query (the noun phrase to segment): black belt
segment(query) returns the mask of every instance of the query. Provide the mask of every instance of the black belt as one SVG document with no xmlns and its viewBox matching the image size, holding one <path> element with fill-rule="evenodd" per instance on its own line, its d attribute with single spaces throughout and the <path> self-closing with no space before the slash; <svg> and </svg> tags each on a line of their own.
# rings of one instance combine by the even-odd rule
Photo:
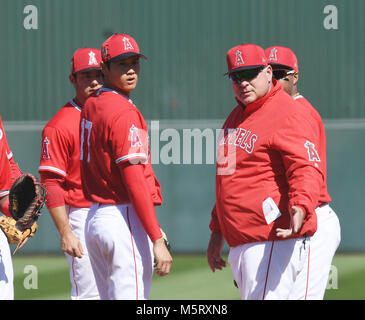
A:
<svg viewBox="0 0 365 320">
<path fill-rule="evenodd" d="M 328 202 L 324 202 L 320 204 L 317 208 L 320 208 L 325 206 L 329 204 Z"/>
</svg>

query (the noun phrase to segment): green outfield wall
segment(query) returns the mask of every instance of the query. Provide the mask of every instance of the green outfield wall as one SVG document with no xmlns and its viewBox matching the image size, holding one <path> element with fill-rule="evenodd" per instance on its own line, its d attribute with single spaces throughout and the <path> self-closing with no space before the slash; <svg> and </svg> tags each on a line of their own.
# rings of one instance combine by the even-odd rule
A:
<svg viewBox="0 0 365 320">
<path fill-rule="evenodd" d="M 101 47 L 102 42 L 112 33 L 126 33 L 132 35 L 138 42 L 142 51 L 149 59 L 142 63 L 141 78 L 134 99 L 147 119 L 220 119 L 226 117 L 231 100 L 230 82 L 223 75 L 226 71 L 225 53 L 233 46 L 245 42 L 251 42 L 266 47 L 280 45 L 291 47 L 298 56 L 300 75 L 300 89 L 326 119 L 345 118 L 365 118 L 365 80 L 363 76 L 365 49 L 364 41 L 365 31 L 365 1 L 361 0 L 188 0 L 62 0 L 0 0 L 0 56 L 4 76 L 0 77 L 1 99 L 1 116 L 6 120 L 48 120 L 74 92 L 68 81 L 71 56 L 78 47 Z"/>
</svg>

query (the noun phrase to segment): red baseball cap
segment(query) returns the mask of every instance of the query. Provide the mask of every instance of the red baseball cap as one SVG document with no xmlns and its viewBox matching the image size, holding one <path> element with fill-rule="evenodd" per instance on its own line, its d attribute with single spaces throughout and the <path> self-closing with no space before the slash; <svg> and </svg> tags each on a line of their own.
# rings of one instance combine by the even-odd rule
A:
<svg viewBox="0 0 365 320">
<path fill-rule="evenodd" d="M 267 57 L 269 65 L 277 65 L 281 66 L 285 68 L 289 68 L 288 67 L 292 69 L 296 72 L 298 72 L 298 65 L 297 58 L 293 51 L 289 48 L 280 46 L 273 46 L 268 48 L 264 51 Z"/>
<path fill-rule="evenodd" d="M 140 53 L 139 47 L 137 43 L 131 36 L 124 34 L 114 34 L 107 39 L 102 45 L 102 58 L 104 62 L 110 61 L 111 62 L 125 59 L 131 56 L 137 55 L 145 59 L 148 59 Z"/>
<path fill-rule="evenodd" d="M 230 49 L 227 53 L 226 59 L 227 57 L 228 72 L 225 74 L 230 74 L 242 70 L 263 67 L 267 66 L 267 59 L 263 48 L 257 45 L 253 44 L 241 44 Z"/>
<path fill-rule="evenodd" d="M 71 71 L 72 74 L 79 72 L 85 72 L 93 69 L 97 69 L 101 70 L 101 68 L 100 63 L 102 59 L 101 56 L 101 52 L 99 49 L 93 48 L 83 48 L 76 50 L 72 58 L 72 62 Z"/>
</svg>

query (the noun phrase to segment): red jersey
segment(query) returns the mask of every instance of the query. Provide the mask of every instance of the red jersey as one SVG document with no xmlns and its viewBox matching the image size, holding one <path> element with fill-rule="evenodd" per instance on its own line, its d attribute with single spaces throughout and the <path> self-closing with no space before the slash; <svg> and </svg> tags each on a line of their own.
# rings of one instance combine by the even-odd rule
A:
<svg viewBox="0 0 365 320">
<path fill-rule="evenodd" d="M 12 182 L 11 181 L 11 170 L 10 166 L 9 159 L 11 159 L 12 155 L 9 148 L 6 137 L 5 132 L 3 128 L 2 122 L 0 116 L 0 170 L 1 174 L 0 181 L 0 198 L 1 198 L 8 195 L 11 187 Z"/>
<path fill-rule="evenodd" d="M 231 247 L 251 242 L 274 240 L 281 240 L 276 235 L 276 228 L 289 228 L 290 224 L 289 209 L 293 206 L 300 206 L 305 210 L 306 214 L 300 234 L 295 236 L 313 235 L 317 228 L 315 211 L 324 179 L 324 175 L 318 163 L 319 159 L 317 149 L 320 144 L 319 138 L 312 126 L 312 120 L 308 110 L 285 93 L 279 82 L 273 79 L 273 88 L 266 96 L 245 107 L 238 105 L 231 113 L 224 124 L 222 134 L 219 140 L 216 179 L 216 203 L 212 213 L 212 219 L 210 225 L 211 231 L 221 233 Z"/>
<path fill-rule="evenodd" d="M 101 88 L 95 96 L 91 96 L 87 101 L 82 112 L 81 129 L 81 173 L 85 197 L 91 201 L 106 204 L 122 204 L 131 202 L 120 175 L 118 165 L 129 162 L 136 163 L 144 163 L 144 169 L 148 184 L 151 190 L 152 198 L 155 204 L 162 204 L 160 186 L 154 175 L 150 161 L 148 129 L 143 116 L 129 98 L 118 92 L 107 88 Z"/>
<path fill-rule="evenodd" d="M 315 121 L 314 125 L 317 126 L 318 134 L 320 138 L 320 144 L 318 148 L 318 152 L 320 159 L 318 163 L 325 177 L 324 182 L 322 185 L 318 206 L 322 203 L 327 203 L 331 202 L 331 198 L 328 192 L 327 183 L 327 171 L 326 148 L 326 135 L 325 130 L 322 119 L 320 115 L 316 109 L 310 104 L 308 100 L 303 97 L 301 94 L 293 98 L 307 108 L 310 112 L 312 116 Z"/>
<path fill-rule="evenodd" d="M 13 153 L 11 151 L 7 141 L 5 131 L 3 127 L 1 117 L 0 118 L 0 129 L 1 133 L 0 134 L 2 138 L 2 136 L 6 137 L 4 139 L 4 143 L 6 155 L 8 159 L 9 160 L 13 158 Z"/>
<path fill-rule="evenodd" d="M 83 194 L 81 184 L 80 161 L 80 120 L 82 108 L 77 105 L 72 99 L 57 112 L 55 116 L 47 123 L 42 132 L 42 145 L 40 161 L 39 172 L 50 172 L 55 173 L 65 179 L 61 187 L 64 192 L 64 198 L 66 203 L 75 207 L 90 207 L 91 202 L 86 200 Z"/>
</svg>

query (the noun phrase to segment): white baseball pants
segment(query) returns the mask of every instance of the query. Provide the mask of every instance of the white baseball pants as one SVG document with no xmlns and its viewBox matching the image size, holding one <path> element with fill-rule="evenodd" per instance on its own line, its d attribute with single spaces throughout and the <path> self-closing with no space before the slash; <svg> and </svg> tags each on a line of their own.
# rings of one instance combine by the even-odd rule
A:
<svg viewBox="0 0 365 320">
<path fill-rule="evenodd" d="M 0 232 L 0 300 L 14 300 L 14 294 L 13 279 L 14 281 L 13 267 L 10 249 L 7 238 L 1 229 Z"/>
<path fill-rule="evenodd" d="M 242 299 L 247 300 L 283 300 L 288 299 L 298 274 L 303 270 L 307 264 L 308 253 L 310 238 L 301 238 L 276 241 L 267 241 L 250 243 L 237 246 L 230 249 L 228 261 L 231 266 L 233 276 L 239 288 Z"/>
<path fill-rule="evenodd" d="M 308 265 L 298 276 L 293 289 L 288 299 L 299 300 L 322 300 L 324 296 L 328 280 L 333 257 L 340 243 L 341 237 L 341 233 L 339 220 L 336 214 L 329 205 L 327 205 L 316 209 L 317 217 L 317 232 L 312 236 L 308 256 Z"/>
<path fill-rule="evenodd" d="M 115 205 L 104 205 L 97 203 L 93 203 L 89 211 L 86 228 L 86 241 L 101 300 L 138 300 L 149 299 L 153 273 L 153 252 L 152 243 L 139 220 L 131 204 Z"/>
<path fill-rule="evenodd" d="M 240 245 L 230 249 L 228 260 L 231 266 L 233 276 L 239 288 L 242 299 L 247 300 L 262 300 L 313 299 L 323 299 L 324 294 L 327 283 L 332 260 L 340 241 L 340 231 L 338 219 L 333 210 L 327 205 L 316 209 L 318 220 L 318 226 L 316 234 L 310 238 L 306 238 L 258 242 Z"/>
<path fill-rule="evenodd" d="M 71 292 L 71 300 L 96 300 L 100 299 L 95 279 L 91 265 L 85 239 L 85 225 L 89 209 L 90 208 L 78 208 L 66 205 L 66 209 L 69 219 L 69 223 L 74 234 L 79 240 L 82 246 L 84 254 L 82 258 L 73 257 L 67 254 L 66 255 L 70 269 L 70 280 L 72 285 Z"/>
</svg>

